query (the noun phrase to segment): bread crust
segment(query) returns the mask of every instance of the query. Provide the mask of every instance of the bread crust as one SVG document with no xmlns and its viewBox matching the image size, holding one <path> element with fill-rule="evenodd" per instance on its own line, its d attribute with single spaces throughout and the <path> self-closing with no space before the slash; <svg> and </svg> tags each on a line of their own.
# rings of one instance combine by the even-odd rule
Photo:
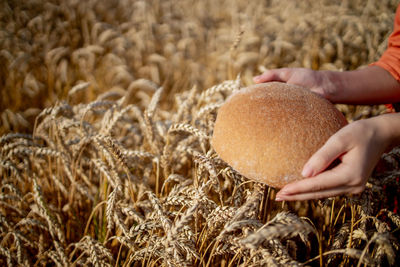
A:
<svg viewBox="0 0 400 267">
<path fill-rule="evenodd" d="M 292 181 L 302 179 L 301 172 L 304 165 L 311 156 L 315 152 L 324 144 L 331 135 L 347 124 L 345 117 L 329 101 L 310 91 L 299 86 L 276 82 L 272 82 L 249 86 L 230 96 L 218 112 L 211 143 L 218 155 L 238 172 L 250 179 L 265 183 L 273 187 L 280 188 Z"/>
</svg>

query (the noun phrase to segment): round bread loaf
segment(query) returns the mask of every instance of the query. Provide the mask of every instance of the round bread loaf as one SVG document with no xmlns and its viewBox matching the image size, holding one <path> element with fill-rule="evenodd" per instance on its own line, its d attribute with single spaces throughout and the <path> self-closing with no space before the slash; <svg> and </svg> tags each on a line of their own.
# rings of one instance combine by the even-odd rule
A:
<svg viewBox="0 0 400 267">
<path fill-rule="evenodd" d="M 345 118 L 329 101 L 306 89 L 298 86 L 276 82 L 271 82 L 251 86 L 241 90 L 229 97 L 223 106 L 219 109 L 212 139 L 212 146 L 220 157 L 241 174 L 250 179 L 265 183 L 273 187 L 281 188 L 288 183 L 297 180 L 302 179 L 301 172 L 304 165 L 313 154 L 326 142 L 328 138 L 342 127 L 348 123 Z"/>
</svg>

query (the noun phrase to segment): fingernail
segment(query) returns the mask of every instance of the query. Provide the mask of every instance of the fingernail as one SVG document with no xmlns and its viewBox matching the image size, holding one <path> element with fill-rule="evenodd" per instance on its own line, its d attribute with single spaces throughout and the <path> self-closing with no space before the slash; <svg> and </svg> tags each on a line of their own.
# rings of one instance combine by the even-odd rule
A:
<svg viewBox="0 0 400 267">
<path fill-rule="evenodd" d="M 289 191 L 285 188 L 281 189 L 277 194 L 277 196 L 287 195 L 288 194 L 287 191 Z"/>
<path fill-rule="evenodd" d="M 308 177 L 312 176 L 313 171 L 311 167 L 307 165 L 305 165 L 301 173 L 302 176 L 304 177 Z"/>
<path fill-rule="evenodd" d="M 258 82 L 260 80 L 261 76 L 255 76 L 254 78 L 253 76 L 253 81 Z"/>
<path fill-rule="evenodd" d="M 275 199 L 275 201 L 283 201 L 285 197 L 286 193 L 286 191 L 282 190 L 281 190 L 276 194 Z"/>
</svg>

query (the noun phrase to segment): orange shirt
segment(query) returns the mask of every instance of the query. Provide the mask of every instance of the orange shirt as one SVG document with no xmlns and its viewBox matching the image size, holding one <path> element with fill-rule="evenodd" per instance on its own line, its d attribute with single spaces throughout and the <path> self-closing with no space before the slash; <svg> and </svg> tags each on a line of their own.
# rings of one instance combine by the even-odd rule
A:
<svg viewBox="0 0 400 267">
<path fill-rule="evenodd" d="M 372 65 L 376 65 L 381 67 L 388 71 L 397 81 L 400 81 L 400 3 L 397 8 L 394 23 L 394 27 L 393 31 L 388 40 L 388 47 L 381 57 L 378 61 L 371 64 Z"/>
<path fill-rule="evenodd" d="M 399 4 L 396 11 L 394 23 L 394 27 L 393 31 L 388 40 L 388 47 L 381 57 L 378 61 L 369 65 L 374 65 L 379 66 L 383 68 L 389 72 L 396 80 L 400 82 L 400 4 Z M 400 103 L 395 103 L 397 104 L 387 105 L 387 106 L 390 111 L 400 111 Z"/>
</svg>

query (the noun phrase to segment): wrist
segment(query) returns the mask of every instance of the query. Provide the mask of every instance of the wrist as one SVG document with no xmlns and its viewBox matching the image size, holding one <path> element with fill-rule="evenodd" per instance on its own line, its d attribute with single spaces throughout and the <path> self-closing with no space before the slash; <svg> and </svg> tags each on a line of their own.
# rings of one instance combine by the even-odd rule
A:
<svg viewBox="0 0 400 267">
<path fill-rule="evenodd" d="M 387 123 L 389 124 L 391 145 L 391 149 L 396 146 L 399 146 L 400 144 L 400 113 L 395 113 L 393 114 L 388 114 L 384 115 L 388 118 L 389 122 Z"/>
<path fill-rule="evenodd" d="M 372 119 L 379 120 L 378 126 L 382 132 L 383 134 L 383 139 L 386 141 L 384 145 L 385 145 L 385 150 L 390 150 L 395 147 L 399 145 L 400 145 L 400 115 L 399 113 L 396 113 L 392 114 L 385 114 L 376 117 Z"/>
<path fill-rule="evenodd" d="M 340 102 L 340 96 L 341 92 L 339 91 L 343 91 L 344 85 L 344 81 L 343 77 L 342 72 L 338 71 L 321 71 L 321 75 L 322 79 L 321 82 L 323 89 L 324 94 L 323 96 L 330 101 L 334 103 L 336 103 Z"/>
</svg>

